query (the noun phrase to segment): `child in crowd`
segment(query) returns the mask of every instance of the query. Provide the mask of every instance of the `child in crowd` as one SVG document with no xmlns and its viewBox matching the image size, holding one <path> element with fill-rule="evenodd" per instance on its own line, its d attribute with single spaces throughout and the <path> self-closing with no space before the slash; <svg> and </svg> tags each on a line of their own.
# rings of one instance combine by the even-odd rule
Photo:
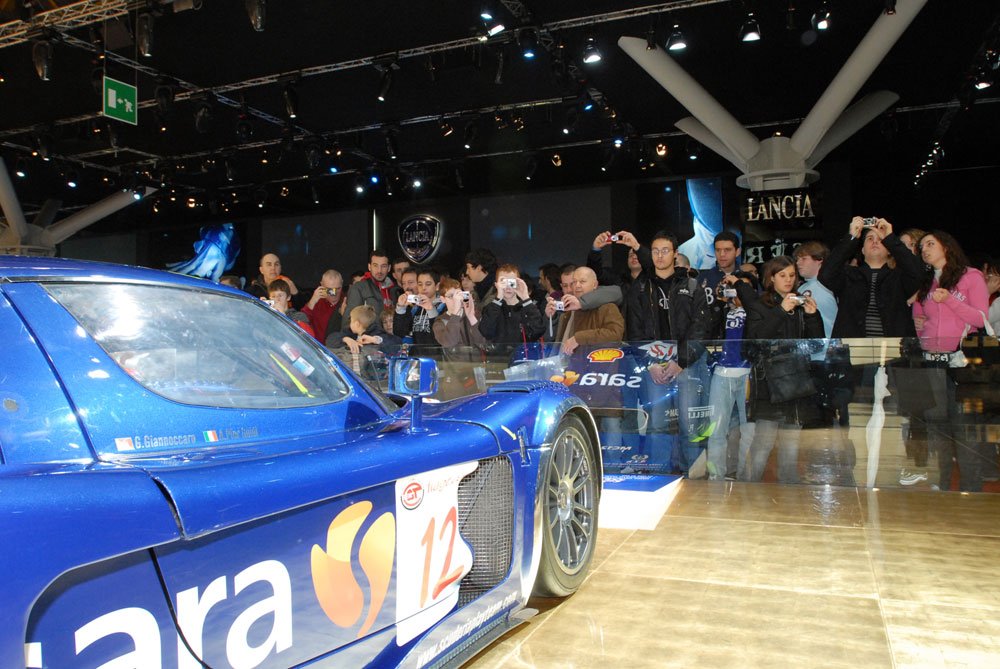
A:
<svg viewBox="0 0 1000 669">
<path fill-rule="evenodd" d="M 312 336 L 315 337 L 314 331 L 306 315 L 292 308 L 291 303 L 291 297 L 292 293 L 289 284 L 283 279 L 277 279 L 268 283 L 268 296 L 270 304 L 272 308 L 294 321 L 298 325 Z"/>
</svg>

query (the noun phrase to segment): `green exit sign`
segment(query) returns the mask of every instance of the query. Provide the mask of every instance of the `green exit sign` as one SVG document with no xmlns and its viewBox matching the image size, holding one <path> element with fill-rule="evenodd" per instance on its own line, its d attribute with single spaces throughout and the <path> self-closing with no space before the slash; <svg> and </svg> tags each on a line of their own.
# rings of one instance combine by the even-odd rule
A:
<svg viewBox="0 0 1000 669">
<path fill-rule="evenodd" d="M 137 126 L 137 87 L 105 76 L 103 80 L 103 114 L 108 117 Z"/>
</svg>

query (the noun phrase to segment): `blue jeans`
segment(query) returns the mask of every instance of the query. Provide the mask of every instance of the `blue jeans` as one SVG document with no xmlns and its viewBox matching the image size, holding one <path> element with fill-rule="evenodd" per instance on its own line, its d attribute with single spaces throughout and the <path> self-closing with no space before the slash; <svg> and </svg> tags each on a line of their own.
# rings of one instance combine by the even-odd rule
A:
<svg viewBox="0 0 1000 669">
<path fill-rule="evenodd" d="M 713 420 L 715 427 L 708 440 L 707 465 L 710 480 L 723 480 L 728 470 L 727 459 L 728 435 L 734 406 L 736 408 L 739 421 L 740 441 L 737 473 L 739 480 L 745 480 L 750 476 L 746 471 L 747 456 L 749 452 L 754 431 L 747 422 L 746 405 L 746 393 L 749 375 L 735 377 L 725 376 L 715 373 L 710 380 L 709 405 L 713 407 Z"/>
<path fill-rule="evenodd" d="M 654 461 L 660 457 L 664 458 L 672 469 L 687 472 L 700 455 L 704 445 L 698 438 L 700 429 L 705 423 L 699 419 L 697 408 L 702 406 L 706 397 L 709 378 L 706 356 L 702 355 L 679 374 L 672 384 L 658 385 L 647 378 L 643 388 L 643 398 L 649 414 L 646 438 L 647 444 L 646 451 Z M 676 413 L 680 434 L 672 441 L 668 433 L 670 413 Z M 664 444 L 670 444 L 669 451 L 664 453 Z"/>
<path fill-rule="evenodd" d="M 798 483 L 798 451 L 801 428 L 797 423 L 769 420 L 757 420 L 752 444 L 750 449 L 751 463 L 751 481 L 761 481 L 772 450 L 777 444 L 777 480 L 782 483 Z"/>
</svg>

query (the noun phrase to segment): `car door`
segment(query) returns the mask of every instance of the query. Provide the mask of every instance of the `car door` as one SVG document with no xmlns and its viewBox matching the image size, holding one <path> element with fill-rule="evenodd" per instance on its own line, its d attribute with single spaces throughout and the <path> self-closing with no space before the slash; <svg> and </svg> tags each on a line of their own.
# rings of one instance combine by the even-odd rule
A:
<svg viewBox="0 0 1000 669">
<path fill-rule="evenodd" d="M 483 459 L 498 455 L 497 443 L 485 428 L 454 422 L 438 424 L 432 435 L 414 436 L 339 368 L 295 326 L 257 301 L 188 288 L 103 282 L 54 282 L 14 286 L 11 297 L 28 322 L 39 324 L 37 338 L 61 376 L 99 460 L 142 471 L 152 478 L 172 505 L 182 539 L 154 547 L 151 555 L 176 634 L 157 636 L 162 666 L 284 667 L 340 649 L 361 665 L 422 632 L 454 607 L 459 581 L 471 567 L 472 552 L 458 533 L 454 512 L 459 484 Z M 160 622 L 164 611 L 141 603 L 127 607 L 116 594 L 113 611 L 97 601 L 84 618 L 119 622 L 91 631 L 93 649 L 137 619 Z M 149 613 L 118 619 L 111 614 L 132 609 Z"/>
</svg>

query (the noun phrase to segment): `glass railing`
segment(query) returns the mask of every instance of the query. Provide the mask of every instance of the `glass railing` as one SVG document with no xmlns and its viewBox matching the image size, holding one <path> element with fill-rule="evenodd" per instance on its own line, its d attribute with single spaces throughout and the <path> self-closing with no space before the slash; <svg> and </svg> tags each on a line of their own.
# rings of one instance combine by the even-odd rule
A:
<svg viewBox="0 0 1000 669">
<path fill-rule="evenodd" d="M 680 352 L 673 341 L 581 346 L 571 355 L 562 354 L 557 344 L 448 348 L 414 347 L 408 353 L 436 359 L 441 383 L 435 400 L 446 401 L 485 391 L 493 384 L 520 379 L 548 380 L 565 385 L 591 408 L 600 427 L 605 473 L 682 473 L 691 478 L 869 487 L 1000 492 L 997 446 L 1000 438 L 1000 347 L 994 337 L 966 338 L 959 354 L 925 354 L 918 340 L 899 339 L 706 341 L 690 343 Z M 334 352 L 368 381 L 385 390 L 387 358 L 399 350 L 364 350 L 358 356 L 345 351 Z"/>
</svg>

